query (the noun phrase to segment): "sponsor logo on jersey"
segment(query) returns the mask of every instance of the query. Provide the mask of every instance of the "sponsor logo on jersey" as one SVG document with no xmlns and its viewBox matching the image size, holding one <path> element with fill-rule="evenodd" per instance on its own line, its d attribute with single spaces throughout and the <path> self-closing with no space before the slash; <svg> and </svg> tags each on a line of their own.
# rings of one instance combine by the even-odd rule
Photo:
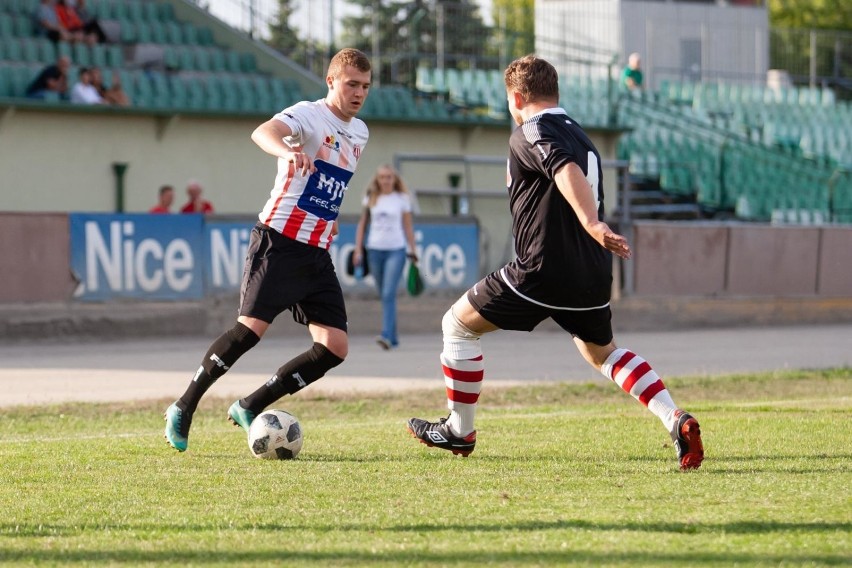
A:
<svg viewBox="0 0 852 568">
<path fill-rule="evenodd" d="M 315 163 L 317 169 L 309 178 L 298 203 L 299 208 L 329 222 L 336 219 L 339 213 L 339 209 L 353 172 L 318 159 Z"/>
<path fill-rule="evenodd" d="M 323 146 L 335 151 L 340 152 L 340 144 L 334 135 L 327 135 L 323 142 Z"/>
<path fill-rule="evenodd" d="M 353 149 L 353 153 L 356 160 L 359 160 L 361 155 L 361 149 L 360 145 L 355 144 Z"/>
</svg>

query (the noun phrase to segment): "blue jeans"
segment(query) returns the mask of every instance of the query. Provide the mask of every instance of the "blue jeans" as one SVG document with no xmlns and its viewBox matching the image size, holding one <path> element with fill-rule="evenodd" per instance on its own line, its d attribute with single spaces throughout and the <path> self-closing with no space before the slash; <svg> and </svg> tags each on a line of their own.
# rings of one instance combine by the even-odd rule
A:
<svg viewBox="0 0 852 568">
<path fill-rule="evenodd" d="M 370 273 L 373 277 L 382 303 L 382 329 L 381 336 L 388 340 L 392 346 L 398 346 L 396 299 L 400 281 L 406 260 L 405 248 L 394 250 L 385 250 L 367 249 L 367 260 L 369 264 Z"/>
</svg>

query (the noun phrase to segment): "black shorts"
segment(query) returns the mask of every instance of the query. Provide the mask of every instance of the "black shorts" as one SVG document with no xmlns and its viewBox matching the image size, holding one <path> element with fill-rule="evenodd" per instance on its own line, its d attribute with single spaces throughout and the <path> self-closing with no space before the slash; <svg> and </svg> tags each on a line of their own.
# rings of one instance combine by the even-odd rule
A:
<svg viewBox="0 0 852 568">
<path fill-rule="evenodd" d="M 271 323 L 277 315 L 286 310 L 292 310 L 294 320 L 301 324 L 316 323 L 347 331 L 347 317 L 343 295 L 330 254 L 327 250 L 302 243 L 286 237 L 259 222 L 253 229 L 251 234 L 241 288 L 239 314 Z"/>
<path fill-rule="evenodd" d="M 613 338 L 611 323 L 611 311 L 609 305 L 593 309 L 559 308 L 536 303 L 519 295 L 505 282 L 499 270 L 490 274 L 473 286 L 467 293 L 467 299 L 480 315 L 491 323 L 504 330 L 532 331 L 537 325 L 549 317 L 565 330 L 585 342 L 603 346 L 609 344 Z"/>
</svg>

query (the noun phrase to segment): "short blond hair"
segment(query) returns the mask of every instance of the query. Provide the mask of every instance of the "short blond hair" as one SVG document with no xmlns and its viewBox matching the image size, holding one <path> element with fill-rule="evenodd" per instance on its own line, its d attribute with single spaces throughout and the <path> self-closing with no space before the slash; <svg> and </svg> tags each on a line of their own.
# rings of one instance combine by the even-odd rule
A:
<svg viewBox="0 0 852 568">
<path fill-rule="evenodd" d="M 371 63 L 365 54 L 359 50 L 352 48 L 344 48 L 337 52 L 330 61 L 327 75 L 333 78 L 337 78 L 343 71 L 346 66 L 351 66 L 362 72 L 367 72 L 371 71 Z"/>
</svg>

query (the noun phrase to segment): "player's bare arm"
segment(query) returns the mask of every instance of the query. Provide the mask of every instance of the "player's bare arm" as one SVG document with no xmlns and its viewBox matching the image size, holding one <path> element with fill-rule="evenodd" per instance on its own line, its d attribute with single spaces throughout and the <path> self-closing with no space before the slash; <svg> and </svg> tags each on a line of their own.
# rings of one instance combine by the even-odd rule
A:
<svg viewBox="0 0 852 568">
<path fill-rule="evenodd" d="M 292 130 L 288 125 L 281 121 L 273 118 L 265 122 L 256 128 L 250 137 L 261 149 L 270 154 L 293 163 L 295 167 L 303 176 L 316 171 L 313 160 L 298 147 L 292 147 L 285 143 L 283 139 L 288 136 L 292 135 Z"/>
<path fill-rule="evenodd" d="M 561 168 L 555 177 L 555 181 L 560 191 L 577 215 L 584 229 L 602 246 L 614 254 L 624 259 L 629 259 L 631 255 L 631 250 L 626 238 L 613 232 L 606 223 L 598 220 L 597 209 L 592 190 L 580 167 L 572 162 Z"/>
</svg>

